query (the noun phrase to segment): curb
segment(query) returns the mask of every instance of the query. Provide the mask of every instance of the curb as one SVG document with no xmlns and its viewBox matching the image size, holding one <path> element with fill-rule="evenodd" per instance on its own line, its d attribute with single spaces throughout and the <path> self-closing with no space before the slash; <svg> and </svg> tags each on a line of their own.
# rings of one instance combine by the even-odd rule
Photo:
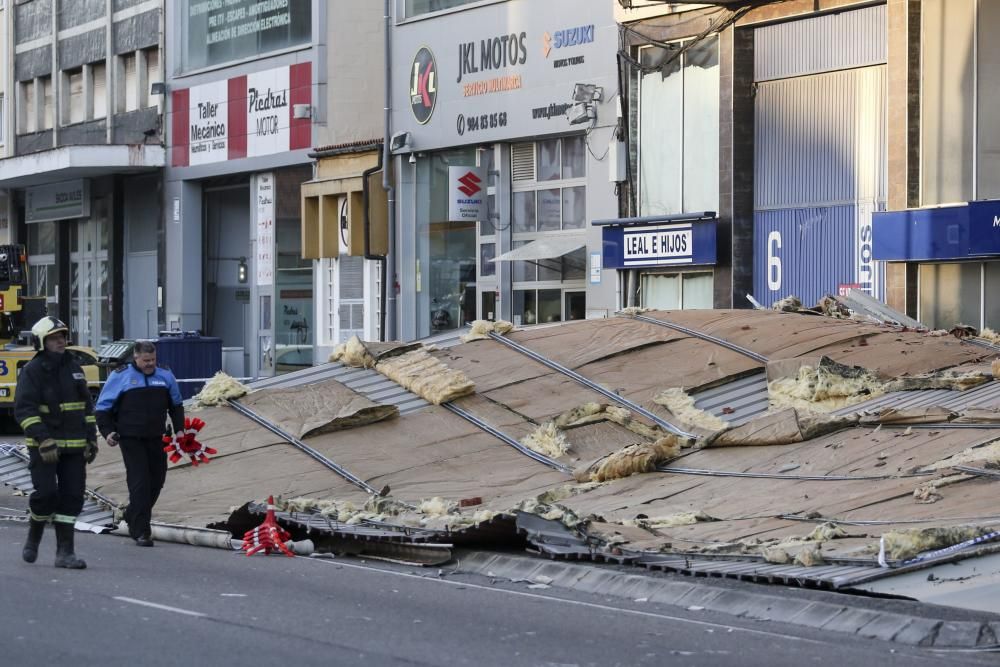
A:
<svg viewBox="0 0 1000 667">
<path fill-rule="evenodd" d="M 1000 622 L 941 620 L 907 614 L 853 607 L 847 605 L 718 587 L 706 582 L 690 583 L 647 574 L 639 575 L 598 567 L 485 552 L 467 552 L 456 555 L 452 571 L 515 581 L 529 581 L 582 592 L 631 599 L 645 598 L 653 602 L 688 608 L 697 607 L 746 619 L 784 623 L 912 646 L 959 649 L 995 647 L 1000 636 Z"/>
</svg>

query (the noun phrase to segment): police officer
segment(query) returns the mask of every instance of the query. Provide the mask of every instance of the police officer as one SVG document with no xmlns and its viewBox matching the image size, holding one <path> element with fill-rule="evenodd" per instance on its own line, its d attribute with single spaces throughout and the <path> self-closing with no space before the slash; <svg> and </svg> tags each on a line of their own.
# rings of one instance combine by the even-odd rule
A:
<svg viewBox="0 0 1000 667">
<path fill-rule="evenodd" d="M 51 520 L 55 528 L 57 543 L 55 567 L 83 570 L 87 563 L 74 554 L 74 524 L 84 502 L 86 464 L 94 460 L 98 452 L 93 406 L 84 372 L 71 354 L 67 354 L 68 328 L 58 318 L 46 316 L 32 327 L 32 338 L 37 354 L 21 369 L 16 386 L 15 416 L 25 433 L 30 459 L 29 465 L 34 489 L 29 499 L 30 515 L 29 534 L 22 551 L 23 560 L 32 564 L 36 559 L 46 523 Z"/>
<path fill-rule="evenodd" d="M 164 485 L 167 468 L 167 458 L 162 440 L 168 413 L 175 433 L 182 433 L 184 428 L 183 400 L 175 376 L 168 370 L 157 366 L 155 345 L 149 341 L 139 341 L 134 344 L 132 362 L 111 374 L 101 392 L 96 409 L 97 426 L 111 447 L 120 446 L 126 470 L 129 500 L 125 515 L 130 535 L 139 546 L 153 546 L 150 523 L 152 510 Z"/>
</svg>

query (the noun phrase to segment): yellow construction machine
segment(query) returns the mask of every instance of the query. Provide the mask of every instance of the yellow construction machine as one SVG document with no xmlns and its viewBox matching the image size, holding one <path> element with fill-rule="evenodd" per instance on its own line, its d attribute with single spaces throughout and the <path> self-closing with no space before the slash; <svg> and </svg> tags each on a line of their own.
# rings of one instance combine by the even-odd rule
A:
<svg viewBox="0 0 1000 667">
<path fill-rule="evenodd" d="M 30 327 L 48 313 L 45 296 L 27 296 L 27 265 L 24 245 L 19 244 L 9 245 L 0 245 L 0 416 L 12 415 L 17 377 L 22 367 L 33 358 L 36 352 L 31 342 Z M 106 369 L 98 365 L 97 353 L 91 348 L 71 345 L 67 349 L 67 353 L 74 355 L 84 371 L 95 400 L 106 377 Z"/>
</svg>

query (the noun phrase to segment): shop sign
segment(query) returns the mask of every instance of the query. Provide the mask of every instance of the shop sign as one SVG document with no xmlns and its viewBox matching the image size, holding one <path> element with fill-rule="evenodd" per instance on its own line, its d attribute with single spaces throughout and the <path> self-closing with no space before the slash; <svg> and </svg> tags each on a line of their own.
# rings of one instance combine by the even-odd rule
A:
<svg viewBox="0 0 1000 667">
<path fill-rule="evenodd" d="M 256 185 L 255 196 L 257 229 L 256 230 L 256 282 L 257 286 L 272 286 L 274 277 L 274 217 L 275 211 L 274 194 L 274 177 L 272 173 L 263 173 L 257 175 L 255 179 Z"/>
<path fill-rule="evenodd" d="M 224 82 L 214 82 L 172 92 L 171 162 L 174 167 L 206 164 L 255 156 L 269 155 L 311 147 L 311 120 L 307 118 L 294 118 L 295 105 L 311 106 L 311 63 L 304 63 L 231 78 Z"/>
<path fill-rule="evenodd" d="M 714 221 L 706 222 L 627 227 L 611 225 L 603 227 L 603 256 L 605 268 L 629 268 L 695 264 L 714 264 L 716 260 L 716 225 Z"/>
<path fill-rule="evenodd" d="M 90 202 L 89 179 L 78 179 L 27 188 L 25 192 L 25 222 L 32 223 L 86 217 L 90 216 Z"/>
<path fill-rule="evenodd" d="M 410 93 L 409 93 L 411 110 L 418 123 L 425 124 L 430 120 L 436 105 L 437 95 L 437 66 L 432 52 L 427 47 L 421 47 L 414 57 L 411 69 Z"/>
<path fill-rule="evenodd" d="M 485 172 L 482 168 L 462 166 L 449 166 L 449 222 L 478 221 L 484 219 L 486 192 Z"/>
<path fill-rule="evenodd" d="M 585 26 L 556 30 L 551 33 L 547 32 L 543 33 L 542 38 L 543 45 L 542 49 L 544 57 L 548 59 L 553 52 L 561 49 L 589 44 L 595 41 L 595 24 L 590 24 Z M 585 55 L 572 55 L 572 56 L 552 58 L 552 68 L 561 68 L 585 64 Z"/>
</svg>

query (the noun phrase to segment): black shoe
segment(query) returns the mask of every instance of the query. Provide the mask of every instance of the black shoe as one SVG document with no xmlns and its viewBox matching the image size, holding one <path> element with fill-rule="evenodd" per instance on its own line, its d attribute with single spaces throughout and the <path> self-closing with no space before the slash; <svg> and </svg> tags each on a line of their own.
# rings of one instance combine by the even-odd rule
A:
<svg viewBox="0 0 1000 667">
<path fill-rule="evenodd" d="M 152 539 L 149 535 L 143 535 L 135 539 L 136 546 L 145 547 L 151 547 L 155 545 Z"/>
<path fill-rule="evenodd" d="M 65 523 L 55 523 L 54 526 L 56 532 L 57 544 L 57 549 L 55 563 L 55 567 L 73 569 L 86 569 L 86 562 L 74 554 L 74 528 L 73 524 Z"/>
<path fill-rule="evenodd" d="M 29 534 L 23 546 L 22 553 L 23 560 L 28 563 L 35 563 L 38 553 L 38 548 L 44 532 L 45 522 L 30 519 L 29 526 Z"/>
</svg>

